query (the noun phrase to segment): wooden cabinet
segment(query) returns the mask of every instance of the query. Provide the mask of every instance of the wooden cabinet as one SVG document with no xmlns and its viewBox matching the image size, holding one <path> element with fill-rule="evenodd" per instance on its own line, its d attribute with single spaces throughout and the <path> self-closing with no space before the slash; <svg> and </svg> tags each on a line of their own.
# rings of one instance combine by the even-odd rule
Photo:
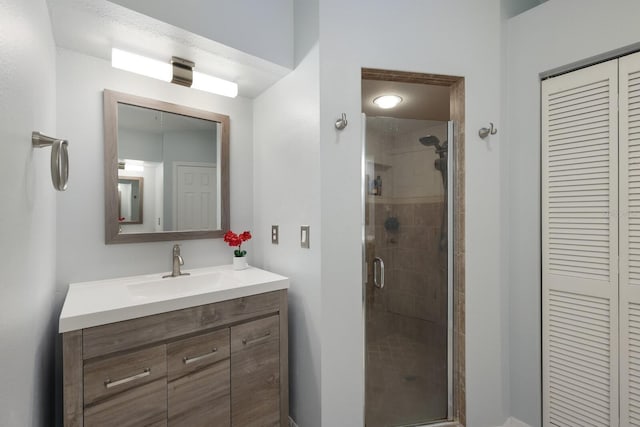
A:
<svg viewBox="0 0 640 427">
<path fill-rule="evenodd" d="M 210 426 L 260 426 L 288 426 L 287 294 L 285 290 L 267 293 L 69 332 L 63 333 L 64 426 L 182 426 L 187 427 Z"/>
</svg>

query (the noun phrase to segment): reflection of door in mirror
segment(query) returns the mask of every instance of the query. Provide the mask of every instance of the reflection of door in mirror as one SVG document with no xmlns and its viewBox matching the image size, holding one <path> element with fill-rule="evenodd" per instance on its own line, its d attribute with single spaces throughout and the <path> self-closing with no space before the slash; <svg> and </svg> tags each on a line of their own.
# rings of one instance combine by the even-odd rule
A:
<svg viewBox="0 0 640 427">
<path fill-rule="evenodd" d="M 217 173 L 215 164 L 191 162 L 174 162 L 173 171 L 174 181 L 173 214 L 174 228 L 181 230 L 199 230 L 214 229 L 219 228 L 218 215 L 216 211 L 217 187 Z"/>
<path fill-rule="evenodd" d="M 119 208 L 118 219 L 121 225 L 143 224 L 143 177 L 138 177 L 120 176 L 118 179 L 118 193 L 119 197 L 118 204 Z"/>
</svg>

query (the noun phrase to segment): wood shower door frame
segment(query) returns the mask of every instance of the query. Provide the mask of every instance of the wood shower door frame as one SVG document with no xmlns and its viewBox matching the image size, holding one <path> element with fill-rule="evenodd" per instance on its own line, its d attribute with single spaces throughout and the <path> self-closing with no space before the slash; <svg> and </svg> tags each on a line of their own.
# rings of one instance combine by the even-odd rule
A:
<svg viewBox="0 0 640 427">
<path fill-rule="evenodd" d="M 362 68 L 361 80 L 375 80 L 443 86 L 449 87 L 450 91 L 449 105 L 450 109 L 450 118 L 454 123 L 454 139 L 456 146 L 454 153 L 454 210 L 453 214 L 454 222 L 453 291 L 453 412 L 453 421 L 466 426 L 466 390 L 465 359 L 465 207 L 465 77 L 396 71 L 367 68 Z"/>
</svg>

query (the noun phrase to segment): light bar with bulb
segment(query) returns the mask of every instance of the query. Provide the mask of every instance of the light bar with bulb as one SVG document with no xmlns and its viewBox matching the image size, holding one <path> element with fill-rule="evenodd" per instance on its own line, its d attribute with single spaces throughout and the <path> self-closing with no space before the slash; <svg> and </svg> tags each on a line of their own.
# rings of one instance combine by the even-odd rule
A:
<svg viewBox="0 0 640 427">
<path fill-rule="evenodd" d="M 172 63 L 168 63 L 132 53 L 115 48 L 112 48 L 112 66 L 116 68 L 164 81 L 175 83 L 211 93 L 234 98 L 238 95 L 238 85 L 236 83 L 202 73 L 194 70 L 192 73 L 192 82 L 185 81 L 184 77 L 189 74 L 185 67 L 194 63 L 174 57 Z"/>
</svg>

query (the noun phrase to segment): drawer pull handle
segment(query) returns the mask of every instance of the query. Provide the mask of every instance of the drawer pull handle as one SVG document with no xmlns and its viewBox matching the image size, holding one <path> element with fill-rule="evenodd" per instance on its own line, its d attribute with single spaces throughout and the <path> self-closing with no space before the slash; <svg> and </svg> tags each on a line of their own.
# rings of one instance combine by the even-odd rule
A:
<svg viewBox="0 0 640 427">
<path fill-rule="evenodd" d="M 197 362 L 204 359 L 208 358 L 216 354 L 218 350 L 217 348 L 213 348 L 211 352 L 200 356 L 189 358 L 191 357 L 185 356 L 183 359 L 183 363 L 186 365 Z"/>
<path fill-rule="evenodd" d="M 129 377 L 114 381 L 108 379 L 103 383 L 107 389 L 120 385 L 128 383 L 135 380 L 149 376 L 151 373 L 151 368 L 146 368 L 143 372 L 133 375 Z"/>
<path fill-rule="evenodd" d="M 264 335 L 263 336 L 251 339 L 243 338 L 242 341 L 243 345 L 245 345 L 259 341 L 267 338 L 271 335 L 271 331 L 266 331 Z"/>
</svg>

